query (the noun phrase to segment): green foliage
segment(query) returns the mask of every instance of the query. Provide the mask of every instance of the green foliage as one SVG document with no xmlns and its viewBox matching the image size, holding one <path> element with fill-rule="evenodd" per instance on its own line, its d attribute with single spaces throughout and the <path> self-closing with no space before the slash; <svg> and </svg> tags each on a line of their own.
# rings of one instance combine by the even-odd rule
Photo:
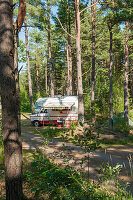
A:
<svg viewBox="0 0 133 200">
<path fill-rule="evenodd" d="M 123 118 L 118 116 L 115 117 L 115 122 L 113 126 L 114 130 L 118 131 L 124 134 L 125 135 L 129 135 L 130 131 L 130 126 L 128 122 Z"/>
<path fill-rule="evenodd" d="M 97 134 L 93 134 L 90 126 L 90 128 L 83 128 L 83 125 L 80 121 L 80 125 L 83 129 L 83 133 L 81 134 L 74 134 L 72 129 L 71 136 L 69 139 L 69 141 L 74 142 L 72 143 L 81 147 L 86 154 L 87 152 L 87 156 L 85 156 L 82 160 L 82 162 L 81 167 L 84 162 L 87 162 L 88 170 L 88 180 L 89 178 L 89 167 L 90 157 L 90 153 L 100 148 L 99 133 L 98 131 Z"/>
<path fill-rule="evenodd" d="M 120 187 L 122 186 L 117 180 L 117 190 L 113 191 L 112 186 L 111 188 L 113 192 L 114 193 L 108 192 L 108 190 L 102 189 L 100 188 L 100 184 L 104 181 L 108 182 L 109 179 L 114 181 L 116 180 L 118 175 L 121 168 L 120 164 L 115 166 L 116 167 L 112 167 L 108 164 L 105 168 L 105 166 L 102 167 L 100 172 L 103 175 L 101 180 L 99 180 L 99 183 L 95 184 L 91 182 L 88 183 L 84 177 L 83 179 L 79 171 L 73 170 L 71 167 L 67 166 L 63 168 L 63 167 L 57 165 L 52 163 L 49 159 L 45 158 L 43 154 L 39 149 L 37 153 L 33 153 L 34 159 L 31 164 L 30 169 L 31 170 L 26 170 L 24 174 L 24 178 L 27 182 L 27 183 L 31 188 L 31 193 L 32 191 L 37 199 L 41 194 L 41 198 L 45 196 L 45 199 L 62 200 L 89 200 L 87 199 L 94 200 L 115 200 L 119 199 L 123 200 L 128 198 L 128 200 L 132 198 L 130 194 L 123 188 Z"/>
<path fill-rule="evenodd" d="M 20 87 L 20 93 L 21 107 L 21 111 L 24 112 L 30 112 L 30 102 L 29 98 L 27 94 L 27 91 L 24 89 L 26 88 Z"/>
<path fill-rule="evenodd" d="M 2 122 L 0 118 L 0 147 L 3 146 L 3 140 L 2 127 Z"/>
<path fill-rule="evenodd" d="M 131 194 L 127 192 L 128 182 L 126 185 L 119 181 L 118 176 L 119 175 L 122 168 L 122 165 L 118 164 L 117 164 L 114 166 L 113 166 L 108 163 L 105 166 L 105 163 L 103 163 L 100 168 L 100 170 L 97 170 L 99 174 L 103 175 L 102 176 L 100 180 L 101 184 L 103 181 L 106 185 L 106 186 L 105 190 L 109 190 L 110 194 L 113 193 L 115 197 L 115 198 L 112 199 L 126 199 L 130 200 L 132 199 L 132 195 Z M 110 187 L 112 186 L 113 183 L 114 185 L 114 187 Z"/>
<path fill-rule="evenodd" d="M 67 128 L 58 129 L 56 128 L 46 128 L 48 129 L 41 130 L 39 133 L 44 137 L 57 137 L 62 135 L 63 133 L 67 131 Z"/>
<path fill-rule="evenodd" d="M 100 117 L 102 118 L 101 122 L 109 118 L 109 40 L 109 33 L 108 26 L 112 27 L 113 39 L 113 94 L 113 108 L 116 113 L 119 113 L 123 111 L 124 103 L 124 67 L 125 61 L 124 56 L 125 37 L 126 33 L 125 28 L 125 23 L 127 19 L 131 23 L 132 13 L 131 11 L 132 5 L 131 1 L 123 1 L 113 2 L 109 0 L 105 0 L 99 3 L 102 5 L 96 5 L 95 35 L 96 46 L 95 53 L 96 78 L 95 97 L 95 110 L 96 116 L 96 123 L 100 121 Z M 71 37 L 72 56 L 73 68 L 73 81 L 74 91 L 73 95 L 77 95 L 77 78 L 76 59 L 75 30 L 75 6 L 73 1 L 60 0 L 62 1 L 58 1 L 50 2 L 51 6 L 50 6 L 51 30 L 52 65 L 53 63 L 54 80 L 55 94 L 67 94 L 67 76 L 68 72 L 67 63 L 67 35 L 65 31 L 68 31 L 68 27 L 70 23 L 71 35 L 74 37 Z M 29 0 L 27 3 L 27 16 L 28 26 L 33 28 L 29 28 L 29 40 L 30 60 L 32 80 L 33 95 L 34 101 L 39 97 L 43 97 L 46 96 L 45 91 L 45 67 L 47 63 L 47 76 L 49 81 L 49 63 L 48 59 L 47 28 L 47 2 L 38 0 L 34 1 Z M 91 120 L 91 72 L 92 50 L 92 28 L 91 24 L 92 20 L 91 10 L 86 8 L 86 11 L 81 13 L 80 17 L 81 19 L 81 49 L 83 81 L 85 116 L 87 120 Z M 30 107 L 28 93 L 28 86 L 25 77 L 20 74 L 21 86 L 21 110 L 30 112 Z M 132 45 L 133 43 L 132 26 L 130 26 L 129 35 L 129 80 L 129 98 L 132 102 L 131 86 L 132 82 L 131 68 L 132 64 Z M 25 67 L 26 59 L 25 44 L 20 39 L 19 46 L 19 62 L 24 64 Z M 36 75 L 36 64 L 38 64 L 39 72 L 39 85 L 40 89 L 39 93 L 36 93 L 37 80 Z M 80 10 L 86 7 L 86 1 L 82 1 L 80 4 Z M 120 22 L 124 22 L 121 29 Z M 68 2 L 70 5 L 70 11 L 68 7 Z M 62 26 L 58 21 L 62 22 Z M 54 4 L 57 7 L 52 7 Z M 59 20 L 55 16 L 57 16 Z"/>
<path fill-rule="evenodd" d="M 101 144 L 112 145 L 116 144 L 119 145 L 125 145 L 129 143 L 129 141 L 132 141 L 129 139 L 130 140 L 126 139 L 128 140 L 122 139 L 118 139 L 120 140 L 114 139 L 109 139 L 111 140 L 105 139 L 104 138 L 101 142 Z"/>
<path fill-rule="evenodd" d="M 122 165 L 117 164 L 116 166 L 111 166 L 108 162 L 106 166 L 105 167 L 105 163 L 103 163 L 103 165 L 99 168 L 101 169 L 97 171 L 102 174 L 103 176 L 104 174 L 103 180 L 107 179 L 105 180 L 108 181 L 112 179 L 115 180 L 117 176 L 117 174 L 118 176 L 122 168 Z"/>
<path fill-rule="evenodd" d="M 21 111 L 24 112 L 30 112 L 30 102 L 28 94 L 28 86 L 27 81 L 28 83 L 27 78 L 27 76 L 26 72 L 22 72 L 24 73 L 21 73 L 20 78 L 20 95 L 21 107 Z"/>
<path fill-rule="evenodd" d="M 4 152 L 3 139 L 2 128 L 1 119 L 0 121 L 0 164 L 3 164 L 4 162 Z"/>
<path fill-rule="evenodd" d="M 100 141 L 98 140 L 99 136 L 99 133 L 96 134 L 96 135 L 92 133 L 92 132 L 91 128 L 84 128 L 83 134 L 80 135 L 80 134 L 73 135 L 73 130 L 71 134 L 71 138 L 68 139 L 74 143 L 74 144 L 78 145 L 84 149 L 82 150 L 86 153 L 87 152 L 89 153 L 94 151 L 99 148 L 100 148 Z M 80 124 L 82 126 L 83 126 L 81 122 Z"/>
<path fill-rule="evenodd" d="M 48 193 L 49 197 L 48 199 L 59 199 L 57 200 L 66 199 L 88 199 L 88 195 L 89 195 L 84 188 L 84 184 L 82 179 L 76 171 L 72 171 L 70 167 L 62 168 L 52 163 L 47 159 L 43 159 L 41 155 L 38 159 L 36 155 L 34 160 L 31 164 L 31 170 L 26 172 L 26 178 L 27 180 L 30 184 L 34 182 L 36 186 L 31 188 L 31 192 L 34 192 L 36 197 L 39 196 L 40 192 L 42 194 Z"/>
</svg>

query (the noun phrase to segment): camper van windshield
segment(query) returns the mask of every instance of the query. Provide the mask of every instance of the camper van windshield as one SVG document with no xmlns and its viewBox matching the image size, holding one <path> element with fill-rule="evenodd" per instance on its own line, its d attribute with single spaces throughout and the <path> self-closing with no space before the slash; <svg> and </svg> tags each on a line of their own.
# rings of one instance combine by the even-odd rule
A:
<svg viewBox="0 0 133 200">
<path fill-rule="evenodd" d="M 38 104 L 38 102 L 36 102 L 35 105 L 35 109 L 40 109 L 41 108 Z"/>
</svg>

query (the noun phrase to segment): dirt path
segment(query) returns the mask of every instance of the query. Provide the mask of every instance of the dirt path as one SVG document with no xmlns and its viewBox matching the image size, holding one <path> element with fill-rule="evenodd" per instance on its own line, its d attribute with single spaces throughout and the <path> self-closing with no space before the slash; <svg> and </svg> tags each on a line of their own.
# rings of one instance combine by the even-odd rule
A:
<svg viewBox="0 0 133 200">
<path fill-rule="evenodd" d="M 48 145 L 44 146 L 43 144 L 45 144 L 46 140 L 41 137 L 40 136 L 26 133 L 22 133 L 22 135 L 26 140 L 23 141 L 23 148 L 26 149 L 30 149 L 34 150 L 37 148 L 39 148 L 45 150 L 47 154 L 54 154 L 54 153 L 59 151 L 68 152 L 72 154 L 73 154 L 74 157 L 78 157 L 81 153 L 83 158 L 86 154 L 81 151 L 83 150 L 79 147 L 75 146 L 71 143 L 67 143 L 62 141 L 58 139 L 51 139 L 48 141 Z M 128 158 L 130 154 L 133 158 L 133 145 L 116 145 L 118 146 L 109 147 L 105 149 L 100 149 L 93 153 L 91 157 L 96 160 L 104 161 L 109 162 L 113 162 L 111 163 L 116 164 L 118 163 L 123 165 L 125 167 L 130 169 L 129 162 Z"/>
<path fill-rule="evenodd" d="M 68 164 L 78 169 L 81 169 L 81 164 L 80 166 L 81 161 L 86 154 L 84 153 L 83 152 L 81 148 L 75 146 L 71 143 L 65 143 L 62 141 L 58 139 L 51 139 L 51 141 L 48 141 L 48 145 L 42 145 L 47 141 L 41 137 L 40 136 L 26 133 L 22 133 L 22 137 L 24 138 L 23 143 L 23 148 L 26 149 L 34 150 L 37 148 L 44 150 L 45 153 L 57 163 L 60 164 L 64 164 L 62 165 Z M 133 159 L 133 145 L 126 145 L 122 146 L 122 145 L 117 146 L 109 147 L 105 149 L 101 149 L 97 151 L 96 151 L 91 155 L 90 164 L 90 171 L 91 179 L 95 180 L 97 177 L 96 173 L 96 169 L 99 169 L 100 165 L 104 162 L 106 163 L 108 162 L 114 164 L 114 165 L 118 163 L 123 165 L 123 167 L 120 175 L 120 179 L 122 179 L 125 183 L 128 182 L 131 184 L 131 191 L 133 191 L 133 180 L 131 177 L 131 170 L 130 168 L 128 158 L 131 154 Z M 86 171 L 88 170 L 88 168 L 87 164 L 82 164 L 82 169 Z"/>
</svg>

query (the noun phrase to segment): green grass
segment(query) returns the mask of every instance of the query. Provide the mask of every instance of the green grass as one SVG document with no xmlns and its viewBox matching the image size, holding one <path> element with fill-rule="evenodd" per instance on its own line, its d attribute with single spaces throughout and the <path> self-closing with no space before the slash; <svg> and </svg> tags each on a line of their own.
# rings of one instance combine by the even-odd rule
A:
<svg viewBox="0 0 133 200">
<path fill-rule="evenodd" d="M 126 138 L 128 139 L 105 139 L 101 140 L 100 139 L 101 145 L 122 145 L 133 144 L 133 135 L 130 135 Z"/>
<path fill-rule="evenodd" d="M 113 189 L 110 184 L 110 188 L 109 192 L 107 188 L 102 189 L 101 184 L 100 186 L 101 180 L 97 183 L 87 182 L 87 180 L 83 177 L 82 176 L 79 171 L 77 171 L 68 166 L 64 167 L 62 167 L 53 163 L 47 158 L 39 151 L 35 153 L 33 155 L 34 158 L 30 165 L 30 169 L 24 171 L 24 181 L 26 181 L 28 186 L 30 187 L 33 194 L 38 200 L 40 196 L 41 197 L 46 199 L 59 200 L 89 200 L 87 199 L 94 200 L 117 200 L 119 199 L 124 200 L 126 199 L 131 200 L 132 196 L 123 188 L 122 190 L 120 183 L 116 182 L 117 184 L 117 188 Z M 117 171 L 117 165 L 116 168 L 112 167 L 108 168 L 111 169 L 111 174 L 112 174 L 110 178 L 115 177 L 114 181 L 117 180 L 116 172 L 113 176 L 114 170 L 115 168 Z M 106 175 L 105 180 L 108 175 L 106 172 Z M 110 169 L 109 172 L 110 174 Z"/>
<path fill-rule="evenodd" d="M 129 111 L 129 117 L 133 122 L 133 109 Z"/>
</svg>

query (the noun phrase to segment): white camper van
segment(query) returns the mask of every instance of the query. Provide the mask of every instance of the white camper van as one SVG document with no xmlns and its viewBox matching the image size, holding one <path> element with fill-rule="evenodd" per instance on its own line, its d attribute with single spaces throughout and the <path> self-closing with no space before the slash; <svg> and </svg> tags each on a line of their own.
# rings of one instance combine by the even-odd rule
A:
<svg viewBox="0 0 133 200">
<path fill-rule="evenodd" d="M 52 124 L 57 125 L 60 127 L 66 125 L 64 126 L 69 126 L 73 123 L 76 123 L 78 120 L 78 97 L 76 96 L 56 96 L 53 98 L 49 97 L 41 98 L 38 99 L 35 104 L 35 110 L 36 114 L 34 114 L 30 115 L 31 123 L 33 123 L 35 127 L 36 126 L 48 124 Z"/>
</svg>

